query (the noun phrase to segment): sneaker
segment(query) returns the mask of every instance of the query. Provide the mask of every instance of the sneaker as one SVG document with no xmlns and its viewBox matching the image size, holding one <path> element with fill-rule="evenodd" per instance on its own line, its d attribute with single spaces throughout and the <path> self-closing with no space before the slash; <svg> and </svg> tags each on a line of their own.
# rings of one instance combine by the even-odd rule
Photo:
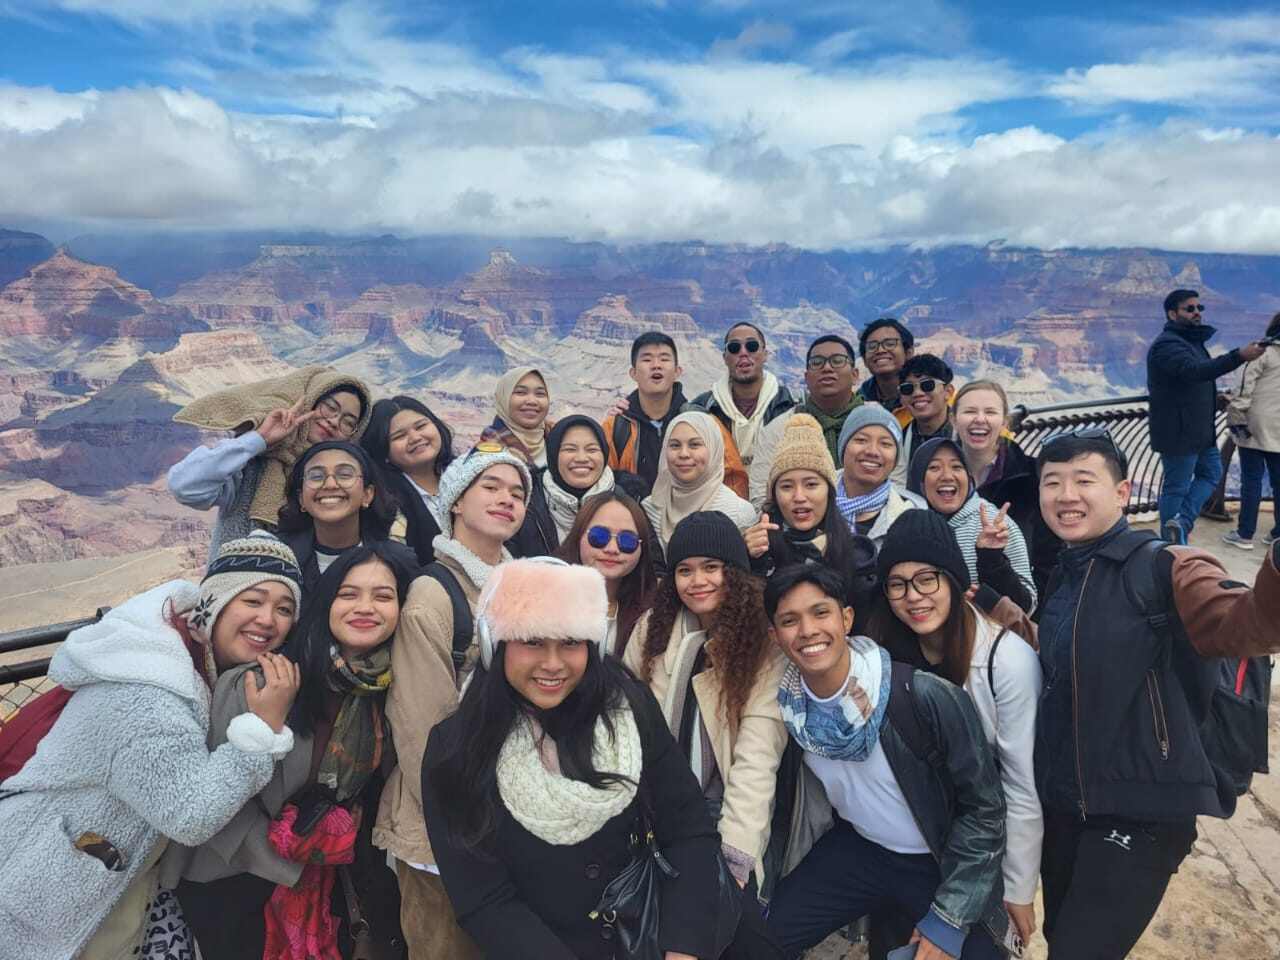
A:
<svg viewBox="0 0 1280 960">
<path fill-rule="evenodd" d="M 1162 528 L 1163 537 L 1167 542 L 1177 545 L 1186 545 L 1186 533 L 1180 522 L 1176 518 L 1172 518 L 1165 522 Z"/>
<path fill-rule="evenodd" d="M 1244 550 L 1250 550 L 1254 549 L 1254 544 L 1251 539 L 1247 539 L 1241 536 L 1237 531 L 1233 530 L 1223 534 L 1221 538 L 1223 542 Z"/>
<path fill-rule="evenodd" d="M 1268 534 L 1261 539 L 1264 546 L 1269 547 L 1273 545 L 1279 537 L 1274 534 Z"/>
</svg>

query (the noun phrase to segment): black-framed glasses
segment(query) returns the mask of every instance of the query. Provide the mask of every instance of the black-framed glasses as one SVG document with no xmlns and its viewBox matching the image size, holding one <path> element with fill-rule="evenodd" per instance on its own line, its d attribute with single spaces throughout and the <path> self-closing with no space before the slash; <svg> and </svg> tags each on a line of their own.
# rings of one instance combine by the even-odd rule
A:
<svg viewBox="0 0 1280 960">
<path fill-rule="evenodd" d="M 808 369 L 816 371 L 821 369 L 826 366 L 830 366 L 834 370 L 842 369 L 849 365 L 852 361 L 849 355 L 842 353 L 825 356 L 813 356 L 809 357 L 806 363 Z"/>
<path fill-rule="evenodd" d="M 938 385 L 938 381 L 932 378 L 924 378 L 917 381 L 906 381 L 899 384 L 899 393 L 903 396 L 911 396 L 917 388 L 922 392 L 926 394 L 932 394 Z"/>
<path fill-rule="evenodd" d="M 1199 304 L 1191 305 L 1189 304 L 1184 304 L 1178 309 L 1191 313 L 1201 313 L 1205 312 L 1205 304 Z"/>
<path fill-rule="evenodd" d="M 741 352 L 744 346 L 748 354 L 755 354 L 760 350 L 762 345 L 759 340 L 752 338 L 744 341 L 735 340 L 731 340 L 726 343 L 725 348 L 726 352 L 732 355 L 736 355 Z"/>
<path fill-rule="evenodd" d="M 891 600 L 897 600 L 905 598 L 909 584 L 919 595 L 926 596 L 938 592 L 941 581 L 941 573 L 937 570 L 921 570 L 909 578 L 891 576 L 886 579 L 883 586 L 886 597 Z"/>
<path fill-rule="evenodd" d="M 339 432 L 345 436 L 353 436 L 359 424 L 359 419 L 348 413 L 344 413 L 340 404 L 331 397 L 325 397 L 315 405 L 315 409 L 319 411 L 323 419 L 335 423 Z"/>
<path fill-rule="evenodd" d="M 864 347 L 864 355 L 872 353 L 881 350 L 895 350 L 902 342 L 900 337 L 893 337 L 876 340 L 867 341 Z"/>
<path fill-rule="evenodd" d="M 347 464 L 340 464 L 330 472 L 321 467 L 308 468 L 302 476 L 307 486 L 317 489 L 323 487 L 328 478 L 332 477 L 338 486 L 344 489 L 352 487 L 361 477 L 361 472 L 357 467 Z"/>
<path fill-rule="evenodd" d="M 619 531 L 615 533 L 606 527 L 597 525 L 590 527 L 587 531 L 587 540 L 590 546 L 596 549 L 603 549 L 607 547 L 611 540 L 616 540 L 619 551 L 625 554 L 632 554 L 640 547 L 640 541 L 638 535 L 634 532 L 627 530 Z"/>
</svg>

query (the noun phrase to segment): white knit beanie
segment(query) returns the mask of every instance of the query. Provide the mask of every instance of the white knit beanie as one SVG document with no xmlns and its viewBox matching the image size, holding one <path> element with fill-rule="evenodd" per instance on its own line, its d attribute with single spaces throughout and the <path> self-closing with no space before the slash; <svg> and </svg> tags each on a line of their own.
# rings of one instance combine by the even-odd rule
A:
<svg viewBox="0 0 1280 960">
<path fill-rule="evenodd" d="M 491 467 L 500 464 L 508 464 L 518 469 L 524 484 L 526 506 L 533 491 L 533 480 L 527 464 L 503 445 L 495 442 L 480 442 L 466 456 L 456 459 L 446 468 L 438 483 L 439 519 L 442 535 L 446 538 L 452 538 L 452 507 L 481 474 Z"/>
<path fill-rule="evenodd" d="M 286 586 L 292 593 L 296 609 L 302 605 L 302 575 L 295 556 L 291 549 L 273 536 L 259 534 L 223 543 L 200 585 L 200 600 L 184 617 L 198 639 L 208 642 L 220 612 L 239 593 L 265 582 L 276 581 Z"/>
<path fill-rule="evenodd" d="M 603 576 L 593 568 L 569 564 L 552 556 L 506 561 L 493 570 L 479 596 L 476 613 L 476 629 L 482 665 L 488 670 L 498 643 L 537 639 L 577 639 L 596 643 L 602 654 L 608 626 L 608 598 Z"/>
</svg>

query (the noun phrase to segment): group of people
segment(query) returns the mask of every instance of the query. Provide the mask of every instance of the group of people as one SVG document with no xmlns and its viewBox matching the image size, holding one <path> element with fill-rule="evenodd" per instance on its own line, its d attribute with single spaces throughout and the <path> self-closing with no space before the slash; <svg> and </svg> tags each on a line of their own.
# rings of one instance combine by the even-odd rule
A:
<svg viewBox="0 0 1280 960">
<path fill-rule="evenodd" d="M 941 357 L 918 352 L 906 325 L 888 317 L 867 324 L 857 343 L 826 334 L 809 345 L 800 400 L 769 371 L 766 331 L 740 322 L 723 335 L 724 375 L 705 393 L 686 399 L 676 342 L 655 330 L 631 344 L 631 391 L 604 416 L 550 416 L 554 382 L 538 367 L 516 367 L 497 381 L 492 422 L 464 453 L 445 420 L 410 395 L 375 400 L 362 381 L 321 366 L 197 399 L 175 419 L 232 436 L 192 452 L 169 470 L 169 488 L 183 504 L 217 511 L 208 570 L 199 585 L 176 580 L 142 593 L 67 638 L 48 668 L 61 709 L 29 760 L 0 786 L 0 958 L 233 958 L 757 958 L 796 957 L 852 921 L 868 916 L 873 957 L 912 943 L 919 960 L 1016 956 L 1039 925 L 1034 902 L 1043 885 L 1045 933 L 1053 959 L 1123 957 L 1145 929 L 1194 837 L 1196 815 L 1230 816 L 1236 797 L 1199 736 L 1205 705 L 1195 687 L 1219 662 L 1280 650 L 1280 548 L 1273 543 L 1252 587 L 1231 580 L 1215 557 L 1129 528 L 1127 459 L 1105 430 L 1055 434 L 1031 458 L 1010 435 L 1008 396 L 990 379 L 959 385 Z M 1145 573 L 1165 586 L 1157 619 L 1129 586 Z M 1277 365 L 1264 345 L 1248 345 L 1233 357 Z M 1176 359 L 1187 378 L 1227 367 Z M 1189 506 L 1169 514 L 1184 539 Z"/>
</svg>

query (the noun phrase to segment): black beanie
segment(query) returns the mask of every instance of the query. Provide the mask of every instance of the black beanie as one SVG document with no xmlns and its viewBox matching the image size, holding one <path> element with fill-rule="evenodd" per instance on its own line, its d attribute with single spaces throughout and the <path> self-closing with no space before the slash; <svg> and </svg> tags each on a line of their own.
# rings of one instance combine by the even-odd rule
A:
<svg viewBox="0 0 1280 960">
<path fill-rule="evenodd" d="M 718 511 L 699 511 L 684 517 L 676 526 L 669 541 L 666 552 L 666 564 L 669 571 L 673 572 L 679 563 L 691 557 L 705 557 L 717 559 L 750 573 L 750 561 L 744 538 L 734 523 L 725 514 Z"/>
<path fill-rule="evenodd" d="M 906 562 L 928 563 L 949 574 L 963 591 L 970 587 L 971 581 L 969 570 L 954 533 L 946 519 L 929 509 L 910 509 L 901 514 L 890 528 L 880 548 L 877 563 L 879 575 L 882 583 L 896 564 Z"/>
</svg>

